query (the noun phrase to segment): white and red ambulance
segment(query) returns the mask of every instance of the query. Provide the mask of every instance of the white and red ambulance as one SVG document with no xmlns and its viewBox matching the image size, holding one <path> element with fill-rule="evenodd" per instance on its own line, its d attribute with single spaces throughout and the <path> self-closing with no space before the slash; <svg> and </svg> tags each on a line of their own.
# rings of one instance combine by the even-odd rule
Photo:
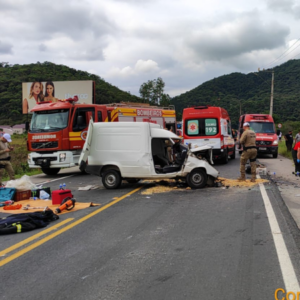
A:
<svg viewBox="0 0 300 300">
<path fill-rule="evenodd" d="M 200 106 L 190 107 L 183 110 L 182 121 L 182 127 L 184 142 L 186 144 L 190 144 L 199 146 L 208 145 L 213 147 L 213 158 L 222 160 L 223 163 L 227 163 L 229 155 L 233 160 L 235 157 L 235 143 L 232 135 L 230 118 L 228 112 L 224 109 L 220 107 L 215 107 L 206 105 Z"/>
</svg>

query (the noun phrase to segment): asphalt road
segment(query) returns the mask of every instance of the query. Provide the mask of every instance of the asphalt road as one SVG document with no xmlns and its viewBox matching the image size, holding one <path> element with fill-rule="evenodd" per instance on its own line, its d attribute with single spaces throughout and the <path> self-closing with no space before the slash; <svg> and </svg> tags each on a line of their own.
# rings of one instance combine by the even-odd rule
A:
<svg viewBox="0 0 300 300">
<path fill-rule="evenodd" d="M 64 174 L 58 175 L 55 180 L 44 184 L 56 190 L 60 183 L 65 182 L 79 202 L 99 202 L 101 206 L 61 215 L 61 219 L 47 226 L 50 227 L 72 218 L 68 223 L 6 254 L 4 250 L 37 234 L 45 229 L 20 234 L 0 236 L 0 276 L 1 288 L 0 299 L 105 299 L 109 300 L 124 299 L 187 300 L 200 299 L 274 299 L 274 292 L 280 288 L 287 292 L 291 291 L 299 277 L 299 233 L 274 184 L 265 184 L 266 195 L 271 203 L 270 208 L 262 197 L 261 187 L 247 188 L 207 188 L 200 190 L 175 189 L 166 193 L 147 195 L 141 194 L 152 185 L 144 182 L 134 185 L 123 183 L 120 190 L 104 190 L 99 177 L 77 173 L 70 173 L 66 170 Z M 215 165 L 222 177 L 233 178 L 238 177 L 238 154 L 236 159 L 225 165 Z M 272 217 L 266 212 L 272 207 L 280 229 L 275 230 L 270 224 Z M 100 185 L 99 189 L 87 191 L 78 191 L 78 187 L 89 184 Z M 32 180 L 41 182 L 55 179 L 40 175 Z M 280 290 L 277 295 L 280 300 L 286 295 Z M 282 239 L 284 246 L 278 244 L 278 240 Z"/>
</svg>

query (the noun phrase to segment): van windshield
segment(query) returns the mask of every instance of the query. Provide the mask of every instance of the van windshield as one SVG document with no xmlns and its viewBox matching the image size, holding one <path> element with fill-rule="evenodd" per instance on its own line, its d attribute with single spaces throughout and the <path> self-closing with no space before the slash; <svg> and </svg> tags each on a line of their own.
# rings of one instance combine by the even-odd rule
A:
<svg viewBox="0 0 300 300">
<path fill-rule="evenodd" d="M 185 134 L 188 136 L 213 136 L 217 135 L 219 131 L 218 120 L 215 118 L 200 118 L 198 119 L 194 119 L 186 120 L 185 123 Z"/>
<path fill-rule="evenodd" d="M 254 131 L 256 133 L 274 133 L 275 135 L 275 130 L 274 123 L 268 122 L 250 122 L 250 129 Z"/>
</svg>

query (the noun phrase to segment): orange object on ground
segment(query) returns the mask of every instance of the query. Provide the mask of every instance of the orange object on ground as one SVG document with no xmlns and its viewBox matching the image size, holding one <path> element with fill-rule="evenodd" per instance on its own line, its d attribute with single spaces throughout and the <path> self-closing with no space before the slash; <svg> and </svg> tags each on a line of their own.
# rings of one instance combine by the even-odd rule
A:
<svg viewBox="0 0 300 300">
<path fill-rule="evenodd" d="M 56 212 L 59 213 L 60 213 L 64 210 L 70 210 L 74 208 L 75 206 L 75 204 L 76 200 L 72 198 L 68 197 L 66 198 L 62 201 L 60 208 L 56 208 Z"/>
<path fill-rule="evenodd" d="M 14 205 L 4 206 L 3 209 L 6 210 L 17 210 L 21 208 L 22 206 L 22 204 L 16 204 L 18 205 Z"/>
</svg>

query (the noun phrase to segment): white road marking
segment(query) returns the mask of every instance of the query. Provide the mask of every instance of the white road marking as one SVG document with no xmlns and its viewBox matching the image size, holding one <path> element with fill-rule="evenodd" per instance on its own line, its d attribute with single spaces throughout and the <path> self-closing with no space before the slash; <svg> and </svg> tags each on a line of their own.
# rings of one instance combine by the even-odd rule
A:
<svg viewBox="0 0 300 300">
<path fill-rule="evenodd" d="M 300 291 L 298 280 L 292 263 L 284 240 L 275 214 L 269 198 L 262 182 L 259 185 L 264 203 L 269 222 L 277 254 L 282 274 L 286 290 L 286 292 L 292 292 L 296 293 Z M 258 174 L 256 178 L 261 178 Z"/>
<path fill-rule="evenodd" d="M 42 185 L 47 183 L 56 181 L 60 180 L 74 176 L 75 175 L 70 175 L 68 176 L 62 177 L 47 181 L 40 183 L 35 184 L 38 185 L 36 186 Z"/>
</svg>

